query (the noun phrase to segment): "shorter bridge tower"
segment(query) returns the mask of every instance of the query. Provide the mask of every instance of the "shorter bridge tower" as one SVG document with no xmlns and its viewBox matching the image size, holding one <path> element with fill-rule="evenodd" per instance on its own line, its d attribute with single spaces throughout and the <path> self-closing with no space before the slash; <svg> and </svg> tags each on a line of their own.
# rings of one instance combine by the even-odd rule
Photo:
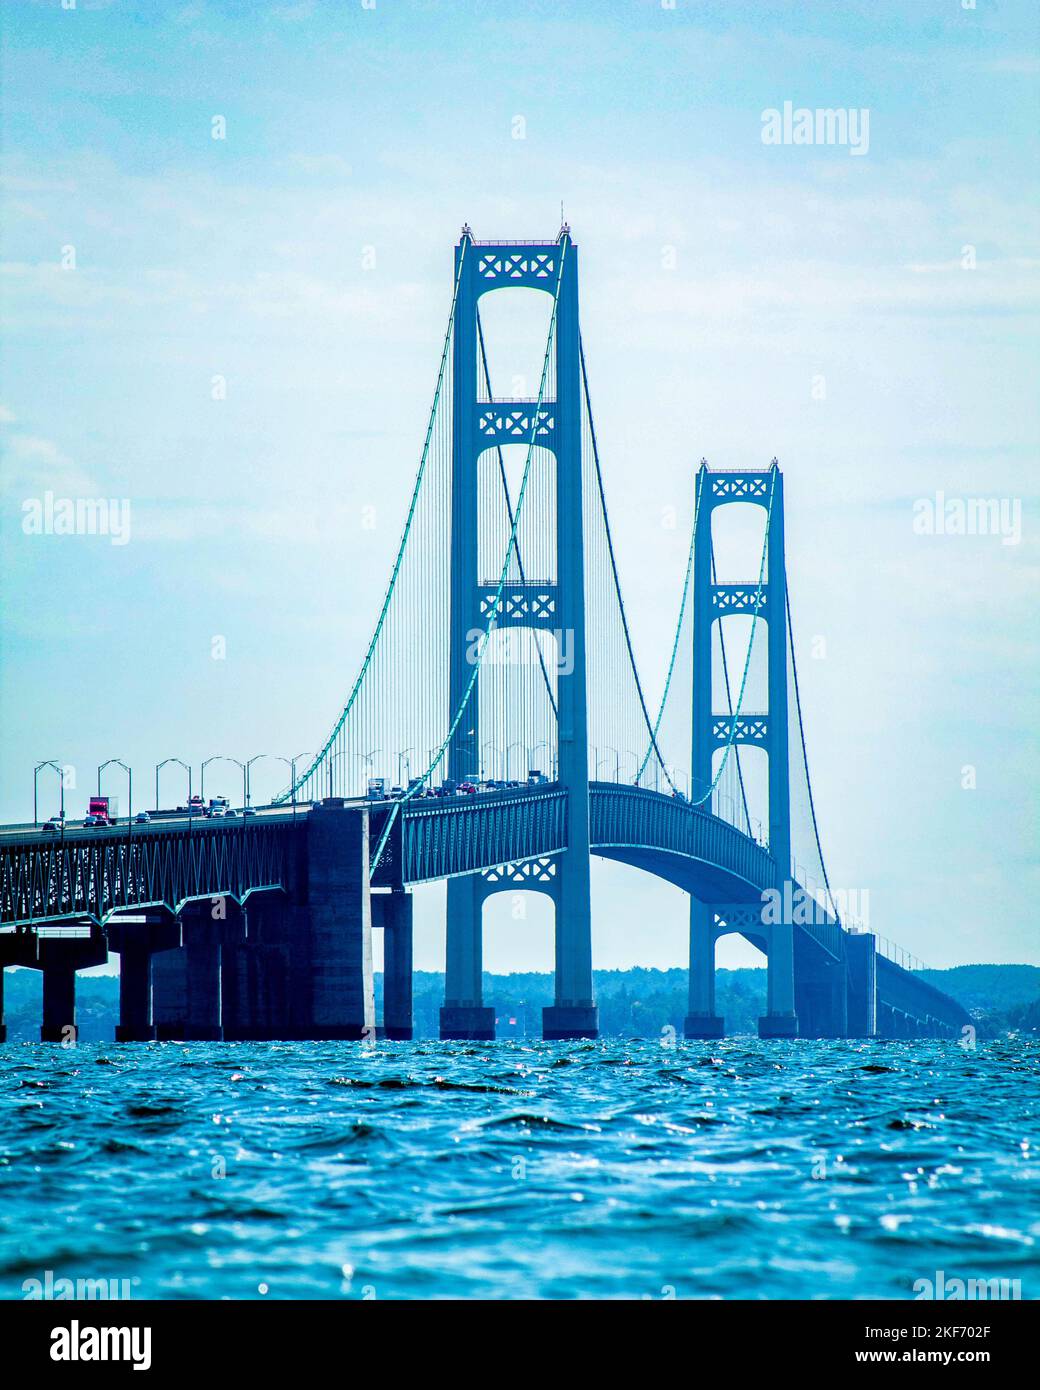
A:
<svg viewBox="0 0 1040 1390">
<path fill-rule="evenodd" d="M 791 849 L 787 678 L 787 644 L 783 477 L 776 461 L 765 471 L 712 471 L 703 462 L 697 476 L 697 520 L 694 540 L 692 782 L 695 803 L 713 784 L 713 755 L 732 741 L 731 757 L 739 744 L 763 748 L 768 756 L 768 845 L 776 867 L 776 886 L 779 891 L 790 877 Z M 719 1037 L 723 1032 L 723 1020 L 714 1013 L 715 944 L 720 936 L 737 929 L 768 954 L 768 1012 L 759 1020 L 759 1036 L 795 1036 L 799 1030 L 795 1007 L 793 922 L 771 922 L 760 901 L 731 904 L 704 902 L 691 895 L 689 1006 L 684 1032 L 690 1038 Z M 713 709 L 714 625 L 727 615 L 755 615 L 757 604 L 758 622 L 767 624 L 768 708 L 765 712 L 740 710 L 739 717 Z M 760 586 L 757 575 L 737 583 L 717 582 L 712 569 L 712 518 L 717 508 L 739 502 L 764 507 L 767 517 L 765 566 Z"/>
</svg>

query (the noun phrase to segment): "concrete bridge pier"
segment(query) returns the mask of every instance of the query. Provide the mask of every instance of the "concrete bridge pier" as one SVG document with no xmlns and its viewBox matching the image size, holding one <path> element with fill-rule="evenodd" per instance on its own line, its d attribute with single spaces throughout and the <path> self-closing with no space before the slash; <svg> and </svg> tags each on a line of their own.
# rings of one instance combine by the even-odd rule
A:
<svg viewBox="0 0 1040 1390">
<path fill-rule="evenodd" d="M 844 941 L 846 964 L 846 994 L 847 1036 L 854 1038 L 868 1038 L 880 1033 L 878 1008 L 875 938 L 871 933 L 846 933 Z"/>
<path fill-rule="evenodd" d="M 482 992 L 482 922 L 484 891 L 479 875 L 448 879 L 447 890 L 447 910 L 445 1003 L 440 1012 L 440 1036 L 442 1040 L 493 1040 L 495 1036 L 494 1009 L 483 1005 Z"/>
<path fill-rule="evenodd" d="M 155 952 L 180 949 L 181 941 L 181 927 L 175 916 L 167 910 L 149 909 L 126 917 L 113 916 L 107 923 L 106 932 L 109 948 L 119 956 L 119 1020 L 115 1030 L 115 1041 L 120 1042 L 142 1042 L 154 1040 L 156 1035 L 152 1007 L 152 957 Z"/>
<path fill-rule="evenodd" d="M 555 947 L 555 999 L 553 1005 L 543 1008 L 543 1039 L 555 1041 L 594 1039 L 599 1036 L 598 1009 L 594 1001 L 592 960 L 590 886 L 590 867 L 587 855 L 576 854 L 572 846 L 572 852 L 560 858 L 556 891 Z M 587 837 L 587 797 L 586 793 L 586 833 Z"/>
<path fill-rule="evenodd" d="M 307 869 L 305 922 L 310 964 L 310 1008 L 301 1036 L 311 1040 L 355 1040 L 376 1037 L 371 928 L 371 899 L 369 879 L 369 818 L 367 808 L 322 806 L 307 817 Z"/>
<path fill-rule="evenodd" d="M 38 957 L 35 963 L 43 975 L 42 1021 L 40 1035 L 43 1042 L 75 1042 L 77 1038 L 75 992 L 75 979 L 77 970 L 105 964 L 108 958 L 107 943 L 100 928 L 92 925 L 89 936 L 38 940 Z"/>
<path fill-rule="evenodd" d="M 789 922 L 775 922 L 768 929 L 767 988 L 767 1014 L 759 1018 L 759 1038 L 786 1038 L 798 1036 L 798 1018 L 795 1010 L 793 925 Z"/>
<path fill-rule="evenodd" d="M 4 967 L 0 963 L 0 1044 L 6 1042 L 7 1031 L 6 1027 L 4 1009 Z"/>
<path fill-rule="evenodd" d="M 216 1041 L 222 1040 L 222 947 L 240 937 L 243 930 L 241 911 L 229 897 L 217 895 L 186 904 L 179 913 L 183 946 L 154 957 L 152 964 L 153 1007 L 156 1035 L 159 1040 Z"/>
<path fill-rule="evenodd" d="M 795 1000 L 800 1036 L 811 1038 L 843 1038 L 848 1036 L 847 999 L 848 992 L 846 962 L 826 949 L 806 932 L 800 931 L 795 934 Z"/>
<path fill-rule="evenodd" d="M 725 1033 L 724 1019 L 715 1013 L 715 953 L 716 937 L 713 908 L 690 895 L 690 928 L 689 991 L 688 1013 L 684 1022 L 684 1036 L 688 1039 L 720 1039 Z"/>
<path fill-rule="evenodd" d="M 125 1042 L 152 1041 L 155 1036 L 151 1005 L 151 954 L 146 948 L 127 946 L 120 954 L 120 979 L 119 1022 L 116 1027 L 116 1041 Z"/>
<path fill-rule="evenodd" d="M 77 1036 L 75 998 L 75 968 L 71 963 L 61 962 L 46 967 L 43 971 L 43 983 L 41 1041 L 50 1042 L 75 1041 Z"/>
<path fill-rule="evenodd" d="M 189 939 L 184 946 L 187 981 L 185 1021 L 182 1037 L 187 1040 L 218 1041 L 222 1038 L 221 990 L 221 946 L 217 941 Z"/>
<path fill-rule="evenodd" d="M 223 1036 L 226 1041 L 265 1041 L 296 1038 L 307 1035 L 306 1025 L 299 1022 L 299 1010 L 293 1008 L 294 976 L 287 963 L 287 951 L 279 944 L 252 940 L 248 944 L 222 947 L 221 1002 Z"/>
<path fill-rule="evenodd" d="M 381 1035 L 390 1040 L 411 1040 L 413 1035 L 412 991 L 413 951 L 413 897 L 401 888 L 390 892 L 371 895 L 373 928 L 382 927 L 384 934 L 383 1015 Z"/>
<path fill-rule="evenodd" d="M 292 904 L 283 892 L 249 895 L 245 907 L 245 930 L 237 940 L 222 945 L 221 1002 L 223 1036 L 226 1041 L 267 1041 L 305 1036 L 309 1019 L 309 990 L 306 978 L 307 924 L 306 909 Z"/>
<path fill-rule="evenodd" d="M 156 1037 L 160 1040 L 199 1041 L 219 1041 L 222 1036 L 221 1011 L 221 946 L 206 940 L 193 939 L 177 950 L 155 957 L 152 963 L 153 999 Z"/>
</svg>

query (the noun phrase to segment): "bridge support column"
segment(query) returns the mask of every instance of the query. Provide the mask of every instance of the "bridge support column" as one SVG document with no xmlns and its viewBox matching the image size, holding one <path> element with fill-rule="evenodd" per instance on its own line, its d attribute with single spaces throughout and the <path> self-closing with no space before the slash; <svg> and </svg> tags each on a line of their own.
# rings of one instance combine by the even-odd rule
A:
<svg viewBox="0 0 1040 1390">
<path fill-rule="evenodd" d="M 767 1014 L 759 1019 L 759 1038 L 781 1038 L 798 1036 L 798 1019 L 795 1011 L 794 988 L 794 958 L 793 925 L 789 922 L 773 923 L 769 930 L 767 985 Z"/>
<path fill-rule="evenodd" d="M 684 1022 L 684 1034 L 687 1039 L 712 1039 L 724 1036 L 724 1019 L 715 1014 L 715 944 L 714 913 L 712 908 L 692 895 L 690 899 L 690 941 L 688 1013 Z"/>
<path fill-rule="evenodd" d="M 185 1026 L 182 1036 L 184 1040 L 219 1041 L 222 1037 L 221 1012 L 221 947 L 217 942 L 189 939 L 185 947 L 186 984 L 186 1013 Z"/>
<path fill-rule="evenodd" d="M 555 944 L 555 1003 L 543 1009 L 543 1036 L 545 1040 L 564 1041 L 599 1037 L 598 1013 L 593 994 L 588 851 L 584 856 L 567 854 L 561 858 L 556 903 Z M 589 814 L 586 808 L 586 832 Z"/>
<path fill-rule="evenodd" d="M 875 936 L 869 933 L 845 933 L 847 1036 L 854 1038 L 868 1038 L 881 1034 L 877 993 Z"/>
<path fill-rule="evenodd" d="M 91 925 L 89 935 L 66 938 L 37 939 L 38 956 L 31 964 L 43 973 L 43 1016 L 40 1036 L 42 1041 L 75 1042 L 77 1037 L 75 1005 L 75 978 L 77 969 L 86 969 L 105 964 L 109 958 L 105 933 L 95 925 Z"/>
<path fill-rule="evenodd" d="M 310 1015 L 310 982 L 306 951 L 309 928 L 308 909 L 294 905 L 285 893 L 250 895 L 245 908 L 245 939 L 222 945 L 222 1025 L 225 1040 L 266 1041 L 306 1037 Z"/>
<path fill-rule="evenodd" d="M 119 994 L 119 1022 L 116 1027 L 114 1039 L 118 1042 L 139 1042 L 155 1040 L 155 1031 L 152 1015 L 151 954 L 146 947 L 125 945 L 120 953 Z"/>
<path fill-rule="evenodd" d="M 307 914 L 310 962 L 310 1018 L 303 1035 L 310 1040 L 356 1040 L 376 1037 L 371 930 L 371 901 L 369 881 L 369 821 L 366 807 L 322 807 L 308 816 L 308 854 Z"/>
<path fill-rule="evenodd" d="M 810 1038 L 843 1038 L 848 1036 L 847 1011 L 847 966 L 844 957 L 836 956 L 806 931 L 797 931 L 794 940 L 795 997 L 799 1036 Z M 842 949 L 838 939 L 837 948 Z"/>
<path fill-rule="evenodd" d="M 401 889 L 387 894 L 376 894 L 372 896 L 373 926 L 382 926 L 384 931 L 383 1022 L 382 1035 L 389 1040 L 411 1040 L 413 1033 L 412 998 L 413 940 L 413 903 L 411 895 Z"/>
<path fill-rule="evenodd" d="M 440 1012 L 440 1036 L 442 1040 L 493 1040 L 495 1036 L 494 1009 L 482 1005 L 482 942 L 483 886 L 478 877 L 450 878 L 447 885 L 447 946 L 445 988 L 445 1003 Z"/>
<path fill-rule="evenodd" d="M 0 1045 L 6 1041 L 7 1033 L 4 1010 L 4 968 L 0 964 Z"/>
<path fill-rule="evenodd" d="M 190 934 L 186 944 L 179 949 L 165 952 L 152 959 L 153 1004 L 156 1036 L 159 1040 L 198 1041 L 216 1041 L 221 1039 L 221 945 L 205 939 L 191 939 Z"/>
<path fill-rule="evenodd" d="M 75 968 L 63 962 L 46 966 L 43 970 L 43 1016 L 40 1037 L 43 1042 L 75 1041 L 77 1036 L 75 1002 Z"/>
<path fill-rule="evenodd" d="M 157 953 L 178 950 L 182 942 L 182 925 L 169 910 L 153 908 L 123 916 L 113 915 L 105 926 L 108 948 L 119 956 L 119 1021 L 115 1028 L 115 1042 L 134 1042 L 153 1041 L 156 1036 L 153 1013 L 152 957 Z"/>
</svg>

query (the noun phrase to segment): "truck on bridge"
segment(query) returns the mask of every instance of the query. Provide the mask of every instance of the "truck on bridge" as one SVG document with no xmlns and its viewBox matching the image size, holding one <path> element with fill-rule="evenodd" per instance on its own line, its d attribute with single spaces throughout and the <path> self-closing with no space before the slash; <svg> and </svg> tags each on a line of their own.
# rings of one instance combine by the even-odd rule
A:
<svg viewBox="0 0 1040 1390">
<path fill-rule="evenodd" d="M 114 797 L 98 795 L 92 795 L 89 799 L 86 817 L 90 824 L 100 826 L 108 826 L 114 824 L 118 817 L 118 799 Z"/>
</svg>

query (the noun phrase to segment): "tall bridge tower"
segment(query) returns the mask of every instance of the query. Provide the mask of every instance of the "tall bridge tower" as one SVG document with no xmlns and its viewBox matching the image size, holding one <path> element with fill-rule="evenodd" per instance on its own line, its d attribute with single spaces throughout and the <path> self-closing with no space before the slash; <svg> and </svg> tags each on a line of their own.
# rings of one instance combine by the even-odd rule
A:
<svg viewBox="0 0 1040 1390">
<path fill-rule="evenodd" d="M 715 752 L 743 745 L 764 748 L 768 759 L 768 844 L 775 866 L 779 891 L 791 876 L 791 835 L 787 670 L 786 574 L 785 564 L 783 478 L 775 459 L 770 471 L 711 472 L 703 463 L 697 477 L 698 517 L 694 541 L 692 776 L 695 801 L 713 785 Z M 705 902 L 691 895 L 689 1012 L 685 1028 L 686 1037 L 721 1037 L 724 1022 L 714 1011 L 715 942 L 728 931 L 740 930 L 768 954 L 768 1012 L 759 1022 L 760 1036 L 795 1036 L 798 1030 L 794 991 L 793 922 L 766 923 L 759 904 L 729 905 Z M 754 617 L 767 625 L 768 711 L 732 715 L 713 709 L 714 629 L 724 616 L 743 614 Z M 718 582 L 712 568 L 712 520 L 717 509 L 735 503 L 758 505 L 766 510 L 767 537 L 764 575 L 738 583 Z"/>
<path fill-rule="evenodd" d="M 481 296 L 502 287 L 528 287 L 558 295 L 553 345 L 556 398 L 542 401 L 537 440 L 556 460 L 556 563 L 554 584 L 510 585 L 510 626 L 544 627 L 545 601 L 571 646 L 574 660 L 558 671 L 558 779 L 567 791 L 567 852 L 556 861 L 552 894 L 555 904 L 555 1003 L 543 1012 L 543 1034 L 548 1040 L 597 1036 L 598 1015 L 593 996 L 591 936 L 583 513 L 581 439 L 581 393 L 577 249 L 565 224 L 554 243 L 474 242 L 466 227 L 454 252 L 457 295 L 453 344 L 453 400 L 449 710 L 459 709 L 472 676 L 470 632 L 484 628 L 498 582 L 478 571 L 478 459 L 485 450 L 516 439 L 497 432 L 495 421 L 513 411 L 534 412 L 530 401 L 496 400 L 492 409 L 478 399 L 478 303 Z M 440 1023 L 441 1038 L 494 1038 L 494 1015 L 482 1000 L 482 905 L 491 891 L 516 889 L 507 874 L 492 882 L 482 875 L 449 879 L 447 890 L 446 1000 Z M 449 776 L 460 781 L 475 768 L 480 742 L 478 690 L 474 692 L 449 748 Z"/>
</svg>

